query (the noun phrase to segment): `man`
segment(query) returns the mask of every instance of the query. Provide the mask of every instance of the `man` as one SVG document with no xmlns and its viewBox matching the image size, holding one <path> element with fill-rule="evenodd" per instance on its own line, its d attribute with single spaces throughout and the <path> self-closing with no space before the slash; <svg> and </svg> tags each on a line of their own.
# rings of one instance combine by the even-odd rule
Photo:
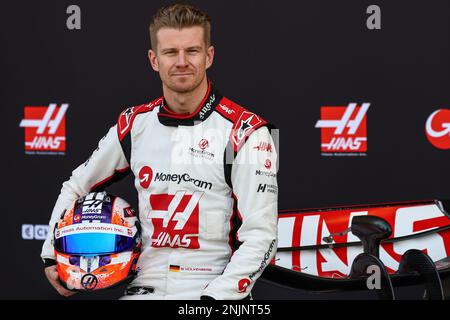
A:
<svg viewBox="0 0 450 320">
<path fill-rule="evenodd" d="M 137 267 L 139 273 L 130 285 L 123 299 L 249 299 L 252 286 L 275 255 L 277 232 L 277 192 L 276 169 L 277 154 L 266 121 L 221 95 L 207 78 L 206 71 L 213 63 L 214 49 L 210 44 L 210 19 L 207 14 L 191 6 L 177 4 L 160 9 L 153 18 L 150 28 L 152 48 L 148 53 L 152 68 L 160 74 L 164 96 L 149 103 L 129 108 L 120 114 L 117 124 L 111 128 L 89 160 L 74 170 L 70 179 L 64 183 L 51 217 L 50 231 L 61 214 L 75 199 L 92 191 L 100 190 L 128 172 L 133 172 L 139 197 L 139 215 L 142 227 L 143 248 Z M 41 255 L 46 265 L 45 272 L 49 280 L 59 293 L 66 296 L 72 294 L 58 283 L 50 234 L 43 247 Z"/>
</svg>

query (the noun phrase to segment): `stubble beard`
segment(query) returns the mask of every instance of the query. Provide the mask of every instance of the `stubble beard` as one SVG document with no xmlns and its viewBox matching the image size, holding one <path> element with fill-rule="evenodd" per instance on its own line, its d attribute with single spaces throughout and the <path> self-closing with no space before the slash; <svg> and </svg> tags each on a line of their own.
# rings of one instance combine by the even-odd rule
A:
<svg viewBox="0 0 450 320">
<path fill-rule="evenodd" d="M 183 94 L 191 92 L 198 88 L 202 82 L 205 76 L 204 74 L 202 77 L 196 78 L 194 80 L 190 85 L 180 85 L 174 82 L 168 81 L 165 85 L 172 91 L 176 93 Z"/>
</svg>

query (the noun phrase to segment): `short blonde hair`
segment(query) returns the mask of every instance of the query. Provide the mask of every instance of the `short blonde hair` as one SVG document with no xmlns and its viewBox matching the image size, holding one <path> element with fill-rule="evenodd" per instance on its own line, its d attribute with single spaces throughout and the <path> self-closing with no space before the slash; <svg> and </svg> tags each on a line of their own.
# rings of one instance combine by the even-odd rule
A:
<svg viewBox="0 0 450 320">
<path fill-rule="evenodd" d="M 209 47 L 211 43 L 211 18 L 207 13 L 191 5 L 185 4 L 174 4 L 160 8 L 153 17 L 149 27 L 151 46 L 154 51 L 156 51 L 157 40 L 156 33 L 162 28 L 173 28 L 180 29 L 188 27 L 199 26 L 203 28 L 204 32 L 204 38 L 206 46 Z"/>
</svg>

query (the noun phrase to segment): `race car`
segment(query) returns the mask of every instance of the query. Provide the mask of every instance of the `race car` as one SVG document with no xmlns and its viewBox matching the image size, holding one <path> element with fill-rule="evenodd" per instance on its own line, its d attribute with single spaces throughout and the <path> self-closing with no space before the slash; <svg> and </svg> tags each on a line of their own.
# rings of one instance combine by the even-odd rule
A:
<svg viewBox="0 0 450 320">
<path fill-rule="evenodd" d="M 275 299 L 444 299 L 450 298 L 450 200 L 427 200 L 423 201 L 294 210 L 284 210 L 279 212 L 278 249 L 276 257 L 264 272 L 254 291 L 255 298 L 259 298 L 257 292 L 264 292 L 264 298 Z"/>
</svg>

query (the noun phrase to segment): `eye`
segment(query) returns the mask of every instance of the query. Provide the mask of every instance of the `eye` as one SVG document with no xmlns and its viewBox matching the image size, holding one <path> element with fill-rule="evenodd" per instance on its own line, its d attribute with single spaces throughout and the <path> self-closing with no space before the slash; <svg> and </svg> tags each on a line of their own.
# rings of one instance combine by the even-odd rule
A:
<svg viewBox="0 0 450 320">
<path fill-rule="evenodd" d="M 176 54 L 176 51 L 174 50 L 166 50 L 168 51 L 164 51 L 163 54 L 164 55 L 172 56 Z"/>
</svg>

